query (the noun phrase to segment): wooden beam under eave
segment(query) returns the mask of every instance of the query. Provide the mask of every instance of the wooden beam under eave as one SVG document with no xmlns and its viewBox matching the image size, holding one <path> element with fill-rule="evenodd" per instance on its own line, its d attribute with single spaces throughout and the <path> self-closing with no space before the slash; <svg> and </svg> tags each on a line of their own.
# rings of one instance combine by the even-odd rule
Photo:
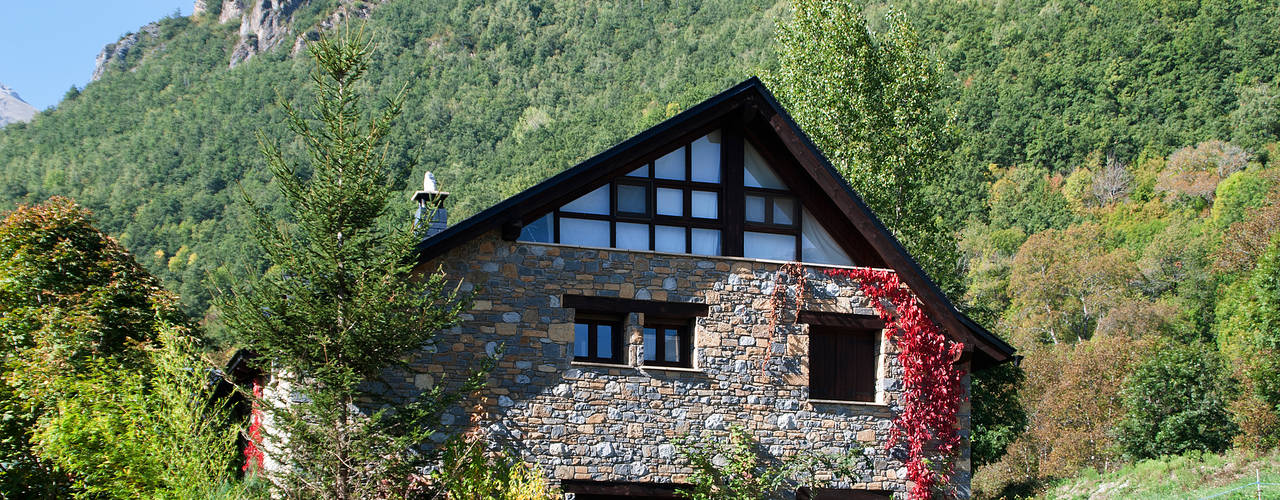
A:
<svg viewBox="0 0 1280 500">
<path fill-rule="evenodd" d="M 768 122 L 787 148 L 831 200 L 846 199 L 848 203 L 836 203 L 841 212 L 848 218 L 889 267 L 895 270 L 919 298 L 930 318 L 965 344 L 965 351 L 977 348 L 999 360 L 1004 355 L 994 352 L 992 348 L 977 340 L 976 336 L 961 322 L 947 300 L 929 283 L 927 278 L 915 272 L 914 267 L 903 252 L 898 252 L 886 231 L 881 231 L 872 220 L 873 215 L 860 210 L 858 204 L 852 201 L 841 180 L 834 178 L 828 169 L 794 130 L 782 115 L 775 113 L 768 117 Z"/>
</svg>

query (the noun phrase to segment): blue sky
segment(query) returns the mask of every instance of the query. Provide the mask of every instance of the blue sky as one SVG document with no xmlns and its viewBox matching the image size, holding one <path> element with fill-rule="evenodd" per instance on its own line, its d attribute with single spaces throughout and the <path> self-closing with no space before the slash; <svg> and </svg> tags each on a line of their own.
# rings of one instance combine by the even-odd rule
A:
<svg viewBox="0 0 1280 500">
<path fill-rule="evenodd" d="M 136 31 L 141 26 L 179 11 L 183 15 L 190 15 L 193 0 L 48 0 L 38 1 L 0 0 L 0 82 L 13 89 L 26 101 L 41 110 L 56 104 L 71 86 L 83 87 L 88 82 L 94 67 L 95 58 L 104 45 L 114 42 L 125 33 Z"/>
</svg>

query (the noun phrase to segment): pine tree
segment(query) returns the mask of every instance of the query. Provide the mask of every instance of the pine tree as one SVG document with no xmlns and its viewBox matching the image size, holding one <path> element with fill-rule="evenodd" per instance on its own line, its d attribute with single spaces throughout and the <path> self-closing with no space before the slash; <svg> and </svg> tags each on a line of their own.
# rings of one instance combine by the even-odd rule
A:
<svg viewBox="0 0 1280 500">
<path fill-rule="evenodd" d="M 386 137 L 403 104 L 403 90 L 368 117 L 361 108 L 360 83 L 367 70 L 372 44 L 362 31 L 311 43 L 315 105 L 308 114 L 282 102 L 290 128 L 306 147 L 305 167 L 289 159 L 275 141 L 259 136 L 262 152 L 291 212 L 293 223 L 277 220 L 250 200 L 256 220 L 255 236 L 271 268 L 240 287 L 224 280 L 219 293 L 228 324 L 270 369 L 274 394 L 263 399 L 269 422 L 266 447 L 268 458 L 280 464 L 269 477 L 288 496 L 344 499 L 403 493 L 426 461 L 417 448 L 437 426 L 439 410 L 456 399 L 437 388 L 404 401 L 379 401 L 377 412 L 359 402 L 373 395 L 360 391 L 361 384 L 377 378 L 429 342 L 437 331 L 453 325 L 466 304 L 439 271 L 425 275 L 414 273 L 414 247 L 423 235 L 412 224 L 407 207 L 397 207 L 389 183 Z M 463 385 L 463 391 L 476 388 L 484 376 L 476 372 Z"/>
</svg>

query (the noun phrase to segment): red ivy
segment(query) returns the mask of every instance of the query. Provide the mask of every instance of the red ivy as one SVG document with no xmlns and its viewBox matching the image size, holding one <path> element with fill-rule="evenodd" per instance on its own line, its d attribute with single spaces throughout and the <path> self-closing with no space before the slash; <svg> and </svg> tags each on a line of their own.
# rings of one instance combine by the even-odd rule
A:
<svg viewBox="0 0 1280 500">
<path fill-rule="evenodd" d="M 931 319 L 926 316 L 912 293 L 902 285 L 896 273 L 888 270 L 862 269 L 827 269 L 826 274 L 856 280 L 885 323 L 889 338 L 899 348 L 898 361 L 902 368 L 903 399 L 890 436 L 889 448 L 905 441 L 908 450 L 907 477 L 913 484 L 909 494 L 912 499 L 929 499 L 939 478 L 950 477 L 953 463 L 949 460 L 959 442 L 956 426 L 958 412 L 964 393 L 962 382 L 963 374 L 955 362 L 962 352 L 963 344 L 950 341 Z M 929 457 L 938 458 L 938 470 L 931 470 Z"/>
<path fill-rule="evenodd" d="M 252 382 L 252 390 L 253 398 L 250 415 L 250 424 L 248 430 L 248 440 L 244 449 L 245 463 L 241 469 L 247 472 L 261 470 L 263 463 L 264 456 L 260 446 L 262 439 L 262 411 L 258 404 L 262 396 L 263 389 L 259 379 L 255 378 Z"/>
</svg>

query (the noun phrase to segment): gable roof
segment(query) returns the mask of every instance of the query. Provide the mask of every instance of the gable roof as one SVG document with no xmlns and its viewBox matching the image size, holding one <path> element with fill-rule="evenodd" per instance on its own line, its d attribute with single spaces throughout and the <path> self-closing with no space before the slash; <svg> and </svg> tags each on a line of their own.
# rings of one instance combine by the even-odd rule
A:
<svg viewBox="0 0 1280 500">
<path fill-rule="evenodd" d="M 638 162 L 651 160 L 662 146 L 706 131 L 710 127 L 725 123 L 750 123 L 758 133 L 780 145 L 798 164 L 797 172 L 788 174 L 806 181 L 812 195 L 822 195 L 830 200 L 831 212 L 838 213 L 861 238 L 850 244 L 858 262 L 869 263 L 895 270 L 920 299 L 928 315 L 956 340 L 964 343 L 968 352 L 972 348 L 975 370 L 1012 360 L 1013 348 L 958 310 L 824 156 L 759 80 L 753 77 L 595 156 L 426 239 L 417 247 L 419 263 L 425 262 L 490 230 L 501 228 L 505 238 L 515 240 L 522 225 L 555 206 L 563 204 L 628 169 Z"/>
</svg>

